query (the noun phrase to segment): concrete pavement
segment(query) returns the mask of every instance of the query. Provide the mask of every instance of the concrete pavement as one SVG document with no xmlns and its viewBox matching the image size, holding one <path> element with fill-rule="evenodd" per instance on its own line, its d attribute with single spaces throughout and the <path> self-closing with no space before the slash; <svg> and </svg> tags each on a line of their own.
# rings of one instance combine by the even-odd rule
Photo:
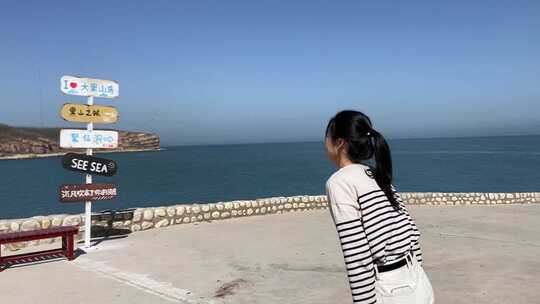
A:
<svg viewBox="0 0 540 304">
<path fill-rule="evenodd" d="M 214 222 L 180 225 L 134 233 L 122 238 L 104 241 L 93 250 L 71 262 L 59 261 L 10 268 L 0 273 L 0 303 L 217 303 L 257 303 L 304 304 L 352 303 L 336 232 L 328 210 L 311 211 L 238 218 Z M 422 233 L 421 243 L 424 256 L 424 267 L 435 289 L 436 303 L 536 303 L 540 297 L 540 224 L 540 205 L 490 205 L 484 206 L 410 206 L 408 210 L 413 214 Z"/>
</svg>

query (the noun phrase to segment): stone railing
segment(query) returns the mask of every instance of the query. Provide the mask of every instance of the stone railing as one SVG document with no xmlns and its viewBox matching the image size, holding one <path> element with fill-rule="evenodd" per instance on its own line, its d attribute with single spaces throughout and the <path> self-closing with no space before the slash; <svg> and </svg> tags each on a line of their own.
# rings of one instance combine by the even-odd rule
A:
<svg viewBox="0 0 540 304">
<path fill-rule="evenodd" d="M 113 222 L 106 220 L 92 220 L 92 228 L 104 230 L 111 228 L 130 232 L 165 227 L 178 224 L 185 224 L 257 215 L 272 214 L 328 208 L 326 195 L 312 196 L 275 197 L 270 198 L 203 204 L 184 204 L 161 207 L 136 208 L 131 215 L 123 219 L 117 219 Z M 523 204 L 540 203 L 540 192 L 531 193 L 420 193 L 399 193 L 402 199 L 406 204 L 415 205 L 480 205 L 503 204 Z M 76 239 L 81 239 L 84 234 L 84 214 L 69 215 L 62 214 L 60 215 L 38 216 L 24 219 L 0 220 L 0 233 L 22 231 L 62 226 L 79 226 L 79 233 Z M 17 250 L 30 244 L 34 245 L 40 242 L 48 243 L 57 242 L 57 238 L 48 240 L 11 244 L 7 246 L 7 250 Z"/>
</svg>

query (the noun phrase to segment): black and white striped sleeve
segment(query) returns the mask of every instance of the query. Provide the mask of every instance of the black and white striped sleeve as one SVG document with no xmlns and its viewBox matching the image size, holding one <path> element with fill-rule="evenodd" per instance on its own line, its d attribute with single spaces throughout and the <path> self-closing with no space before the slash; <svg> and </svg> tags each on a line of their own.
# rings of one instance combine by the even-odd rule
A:
<svg viewBox="0 0 540 304">
<path fill-rule="evenodd" d="M 376 302 L 375 291 L 375 274 L 371 252 L 361 220 L 361 211 L 354 190 L 338 180 L 334 180 L 330 179 L 326 184 L 326 190 L 331 214 L 337 230 L 340 241 L 353 299 L 353 303 L 372 304 Z"/>
</svg>

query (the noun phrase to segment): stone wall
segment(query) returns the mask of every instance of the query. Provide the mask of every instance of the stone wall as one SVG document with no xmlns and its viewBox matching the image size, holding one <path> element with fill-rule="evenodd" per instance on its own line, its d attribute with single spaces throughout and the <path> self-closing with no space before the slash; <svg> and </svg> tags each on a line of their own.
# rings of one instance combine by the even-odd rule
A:
<svg viewBox="0 0 540 304">
<path fill-rule="evenodd" d="M 162 207 L 156 207 L 138 208 L 133 211 L 133 216 L 127 217 L 123 220 L 118 219 L 112 222 L 112 228 L 129 232 L 165 227 L 172 225 L 214 221 L 239 217 L 311 210 L 318 209 L 324 209 L 328 208 L 326 195 L 313 196 L 276 197 L 260 199 L 212 203 L 208 204 L 185 204 Z M 503 204 L 523 204 L 540 203 L 540 192 L 534 193 L 400 193 L 401 198 L 406 204 L 417 205 L 480 205 Z M 79 233 L 76 239 L 81 239 L 84 234 L 84 214 L 69 215 L 64 213 L 59 215 L 39 216 L 24 219 L 0 220 L 0 233 L 35 230 L 61 226 L 79 226 Z M 6 249 L 14 251 L 27 246 L 41 243 L 52 243 L 59 240 L 58 238 L 24 243 L 9 244 Z M 111 223 L 105 220 L 101 221 L 92 220 L 93 230 L 106 230 Z"/>
</svg>

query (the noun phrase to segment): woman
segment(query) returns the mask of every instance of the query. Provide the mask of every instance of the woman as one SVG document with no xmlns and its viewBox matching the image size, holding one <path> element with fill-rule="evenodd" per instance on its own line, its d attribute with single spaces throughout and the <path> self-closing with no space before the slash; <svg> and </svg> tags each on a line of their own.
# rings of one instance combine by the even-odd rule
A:
<svg viewBox="0 0 540 304">
<path fill-rule="evenodd" d="M 327 181 L 326 190 L 331 213 L 340 240 L 353 299 L 353 303 L 434 303 L 434 297 L 432 287 L 422 267 L 422 256 L 419 243 L 420 234 L 413 218 L 408 212 L 392 184 L 392 165 L 389 147 L 383 136 L 373 128 L 370 119 L 359 111 L 342 111 L 334 116 L 329 122 L 326 131 L 325 146 L 329 159 L 339 168 Z M 369 160 L 376 162 L 373 168 L 365 164 Z"/>
</svg>

